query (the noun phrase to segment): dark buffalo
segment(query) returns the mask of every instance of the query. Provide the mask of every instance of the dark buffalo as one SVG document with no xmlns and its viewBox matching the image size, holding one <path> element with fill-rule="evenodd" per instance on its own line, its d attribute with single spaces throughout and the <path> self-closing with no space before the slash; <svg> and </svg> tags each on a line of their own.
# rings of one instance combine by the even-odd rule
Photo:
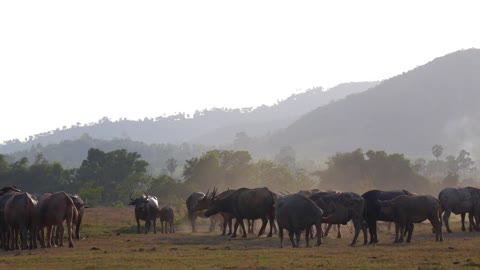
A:
<svg viewBox="0 0 480 270">
<path fill-rule="evenodd" d="M 205 215 L 206 210 L 201 210 L 197 211 L 195 210 L 198 203 L 200 201 L 204 198 L 208 197 L 202 192 L 193 192 L 186 200 L 186 206 L 188 214 L 188 218 L 191 224 L 192 228 L 192 232 L 197 232 L 195 224 L 196 217 L 207 218 Z M 210 223 L 209 232 L 213 231 L 215 227 L 216 219 L 212 217 L 210 219 Z"/>
<path fill-rule="evenodd" d="M 396 224 L 395 229 L 396 233 L 395 238 L 395 243 L 403 242 L 405 231 L 406 229 L 408 233 L 406 243 L 410 242 L 414 227 L 413 223 L 420 223 L 427 219 L 429 220 L 433 227 L 436 241 L 441 241 L 443 240 L 441 228 L 441 208 L 439 200 L 432 196 L 428 195 L 418 195 L 416 196 L 402 195 L 388 201 L 380 201 L 381 211 L 382 215 L 390 218 Z"/>
<path fill-rule="evenodd" d="M 9 235 L 9 228 L 5 220 L 5 206 L 8 200 L 13 196 L 19 193 L 21 191 L 15 186 L 10 186 L 6 187 L 3 187 L 0 191 L 0 247 L 2 247 L 7 250 L 8 250 L 8 243 L 7 239 Z"/>
<path fill-rule="evenodd" d="M 33 198 L 30 194 L 23 192 L 14 195 L 8 200 L 5 206 L 5 221 L 9 227 L 10 243 L 10 250 L 19 249 L 18 243 L 19 241 L 19 234 L 21 234 L 21 248 L 24 249 L 31 248 L 29 249 L 37 248 L 36 238 L 37 236 L 37 227 L 35 215 L 36 214 L 37 200 Z"/>
<path fill-rule="evenodd" d="M 78 216 L 75 222 L 75 227 L 74 238 L 78 240 L 80 239 L 80 229 L 83 218 L 85 206 L 85 204 L 79 195 L 75 194 L 71 194 L 70 197 L 74 203 L 75 207 L 76 207 L 78 212 Z"/>
<path fill-rule="evenodd" d="M 370 190 L 362 195 L 365 201 L 365 211 L 364 213 L 370 235 L 370 243 L 378 243 L 377 228 L 377 221 L 384 221 L 391 222 L 392 220 L 388 217 L 381 214 L 380 209 L 380 205 L 379 201 L 384 201 L 393 199 L 401 195 L 407 195 L 412 196 L 413 194 L 405 190 L 384 191 L 378 190 Z"/>
<path fill-rule="evenodd" d="M 156 234 L 156 222 L 157 214 L 159 209 L 158 204 L 158 200 L 155 196 L 151 196 L 146 193 L 141 197 L 134 199 L 131 196 L 129 197 L 131 201 L 129 204 L 135 206 L 135 217 L 137 224 L 137 233 L 140 234 L 140 220 L 145 220 L 145 234 L 148 233 L 153 222 L 153 230 Z"/>
<path fill-rule="evenodd" d="M 242 188 L 235 191 L 229 195 L 223 198 L 215 198 L 216 190 L 212 194 L 212 203 L 205 214 L 207 217 L 222 212 L 231 213 L 236 220 L 234 231 L 231 237 L 235 239 L 237 230 L 239 225 L 243 228 L 243 233 L 242 238 L 246 238 L 247 235 L 243 220 L 246 219 L 262 219 L 262 226 L 257 236 L 261 236 L 264 232 L 268 221 L 270 221 L 270 231 L 266 237 L 271 237 L 274 225 L 275 214 L 274 211 L 274 202 L 276 195 L 267 188 L 258 188 L 254 189 Z"/>
<path fill-rule="evenodd" d="M 175 232 L 174 223 L 174 213 L 173 208 L 169 206 L 165 206 L 158 211 L 158 216 L 160 220 L 161 228 L 161 233 L 173 233 Z"/>
<path fill-rule="evenodd" d="M 480 202 L 477 198 L 479 197 L 474 193 L 473 188 L 446 188 L 439 192 L 438 198 L 444 211 L 443 218 L 447 232 L 450 233 L 452 232 L 449 225 L 449 218 L 452 213 L 461 215 L 462 231 L 466 231 L 465 224 L 465 216 L 467 212 L 469 215 L 469 231 L 472 232 L 474 228 L 474 220 L 473 222 L 474 209 L 479 207 Z"/>
<path fill-rule="evenodd" d="M 301 232 L 305 230 L 306 247 L 309 247 L 309 237 L 312 226 L 316 226 L 317 232 L 321 232 L 321 227 L 323 211 L 311 200 L 300 194 L 291 194 L 277 199 L 275 206 L 275 213 L 279 231 L 280 243 L 280 247 L 283 247 L 283 229 L 286 229 L 289 233 L 289 237 L 293 248 L 299 247 L 299 243 Z M 321 245 L 321 233 L 317 233 L 317 246 Z M 294 235 L 296 238 L 296 243 L 294 240 Z"/>
<path fill-rule="evenodd" d="M 344 192 L 340 193 L 334 192 L 320 192 L 308 197 L 313 201 L 322 209 L 327 217 L 322 221 L 331 224 L 347 224 L 347 222 L 351 220 L 353 224 L 355 233 L 351 245 L 355 245 L 357 241 L 360 231 L 363 231 L 364 235 L 364 244 L 367 244 L 367 230 L 364 218 L 364 199 L 358 194 L 351 192 Z"/>
<path fill-rule="evenodd" d="M 58 240 L 59 238 L 59 246 L 63 246 L 64 222 L 65 220 L 67 227 L 67 234 L 70 248 L 73 248 L 72 233 L 73 220 L 78 219 L 78 212 L 71 198 L 64 192 L 57 192 L 50 195 L 45 195 L 40 198 L 38 202 L 36 214 L 40 236 L 41 247 L 51 247 L 53 226 L 56 226 L 59 233 Z M 44 228 L 47 227 L 47 245 L 45 245 L 45 239 Z"/>
<path fill-rule="evenodd" d="M 222 225 L 222 235 L 231 235 L 232 233 L 232 225 L 233 215 L 229 213 L 225 212 L 220 212 L 219 214 L 221 215 L 223 220 Z M 208 190 L 207 193 L 203 198 L 199 199 L 195 205 L 192 209 L 193 212 L 203 212 L 203 213 L 211 206 L 212 202 L 212 196 L 208 196 Z M 218 195 L 216 195 L 217 199 L 223 198 L 229 195 L 235 191 L 234 189 L 230 189 L 223 192 Z M 227 225 L 229 229 L 229 231 L 227 234 L 226 231 Z"/>
</svg>

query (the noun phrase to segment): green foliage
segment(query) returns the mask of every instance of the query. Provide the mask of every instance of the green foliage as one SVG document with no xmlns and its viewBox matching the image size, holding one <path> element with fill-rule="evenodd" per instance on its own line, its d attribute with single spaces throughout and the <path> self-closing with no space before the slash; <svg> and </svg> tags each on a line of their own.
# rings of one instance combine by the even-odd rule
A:
<svg viewBox="0 0 480 270">
<path fill-rule="evenodd" d="M 81 189 L 79 190 L 78 195 L 83 198 L 84 202 L 89 206 L 95 206 L 99 205 L 102 199 L 102 192 L 104 191 L 104 187 L 103 186 L 99 186 L 95 187 L 96 185 L 95 181 L 90 181 L 85 183 Z"/>
<path fill-rule="evenodd" d="M 427 179 L 421 176 L 414 171 L 410 161 L 401 154 L 394 153 L 390 155 L 383 151 L 369 151 L 364 155 L 361 148 L 349 153 L 338 153 L 327 162 L 328 168 L 319 174 L 322 180 L 322 186 L 343 190 L 365 191 L 371 189 L 383 189 L 387 190 L 394 189 L 409 189 L 419 191 L 423 193 L 430 193 L 431 186 Z"/>
</svg>

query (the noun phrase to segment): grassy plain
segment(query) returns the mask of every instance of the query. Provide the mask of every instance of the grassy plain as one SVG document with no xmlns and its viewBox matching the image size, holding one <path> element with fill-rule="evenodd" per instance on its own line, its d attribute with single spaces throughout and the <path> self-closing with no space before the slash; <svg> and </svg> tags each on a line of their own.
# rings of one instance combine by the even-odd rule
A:
<svg viewBox="0 0 480 270">
<path fill-rule="evenodd" d="M 416 225 L 411 244 L 392 244 L 394 234 L 382 226 L 379 236 L 381 243 L 374 245 L 349 247 L 352 236 L 346 226 L 342 227 L 343 239 L 334 239 L 335 233 L 325 239 L 320 247 L 304 248 L 305 244 L 302 238 L 300 249 L 292 249 L 286 236 L 285 248 L 280 249 L 277 236 L 270 238 L 250 236 L 246 239 L 234 240 L 220 236 L 218 231 L 213 233 L 189 233 L 189 228 L 186 223 L 178 226 L 176 234 L 137 234 L 133 214 L 133 208 L 91 208 L 86 210 L 81 240 L 75 242 L 75 248 L 62 247 L 29 251 L 0 251 L 0 269 L 178 269 L 354 269 L 471 269 L 480 268 L 480 233 L 460 232 L 460 226 L 457 219 L 451 223 L 454 234 L 444 234 L 444 242 L 436 243 L 429 224 Z M 199 231 L 207 231 L 207 223 L 201 221 Z"/>
</svg>

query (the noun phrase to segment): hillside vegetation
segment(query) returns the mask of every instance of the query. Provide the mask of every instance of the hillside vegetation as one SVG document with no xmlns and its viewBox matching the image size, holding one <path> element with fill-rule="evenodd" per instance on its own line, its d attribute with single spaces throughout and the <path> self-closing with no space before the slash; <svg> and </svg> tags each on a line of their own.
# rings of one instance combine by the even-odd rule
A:
<svg viewBox="0 0 480 270">
<path fill-rule="evenodd" d="M 351 95 L 344 99 L 319 108 L 303 116 L 283 131 L 269 138 L 269 148 L 291 145 L 297 152 L 312 156 L 322 154 L 349 151 L 357 148 L 385 150 L 391 152 L 401 152 L 411 156 L 425 156 L 429 154 L 431 145 L 435 143 L 442 145 L 453 153 L 465 148 L 476 156 L 479 152 L 480 124 L 477 120 L 480 116 L 480 108 L 477 103 L 480 99 L 480 49 L 470 49 L 453 53 L 436 59 L 426 64 L 387 80 L 382 81 L 379 85 L 361 93 Z"/>
</svg>

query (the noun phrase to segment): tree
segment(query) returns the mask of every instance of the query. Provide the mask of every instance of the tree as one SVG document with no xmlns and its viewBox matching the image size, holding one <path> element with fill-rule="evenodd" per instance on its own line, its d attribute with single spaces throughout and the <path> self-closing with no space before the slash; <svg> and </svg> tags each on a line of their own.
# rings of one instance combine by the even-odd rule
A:
<svg viewBox="0 0 480 270">
<path fill-rule="evenodd" d="M 169 158 L 166 162 L 167 169 L 170 174 L 171 175 L 169 176 L 173 178 L 173 174 L 175 171 L 177 167 L 177 161 L 173 158 Z"/>
<path fill-rule="evenodd" d="M 457 187 L 459 183 L 459 177 L 456 173 L 452 173 L 450 171 L 447 176 L 444 178 L 442 182 L 443 186 L 448 187 Z"/>
<path fill-rule="evenodd" d="M 285 165 L 289 168 L 293 169 L 296 165 L 296 153 L 292 147 L 290 146 L 286 146 L 281 148 L 279 152 L 275 156 L 274 161 L 279 164 Z"/>
<path fill-rule="evenodd" d="M 432 149 L 432 153 L 436 159 L 437 161 L 438 159 L 442 154 L 443 152 L 443 147 L 441 145 L 437 144 L 436 144 L 434 145 L 433 145 Z"/>
</svg>

